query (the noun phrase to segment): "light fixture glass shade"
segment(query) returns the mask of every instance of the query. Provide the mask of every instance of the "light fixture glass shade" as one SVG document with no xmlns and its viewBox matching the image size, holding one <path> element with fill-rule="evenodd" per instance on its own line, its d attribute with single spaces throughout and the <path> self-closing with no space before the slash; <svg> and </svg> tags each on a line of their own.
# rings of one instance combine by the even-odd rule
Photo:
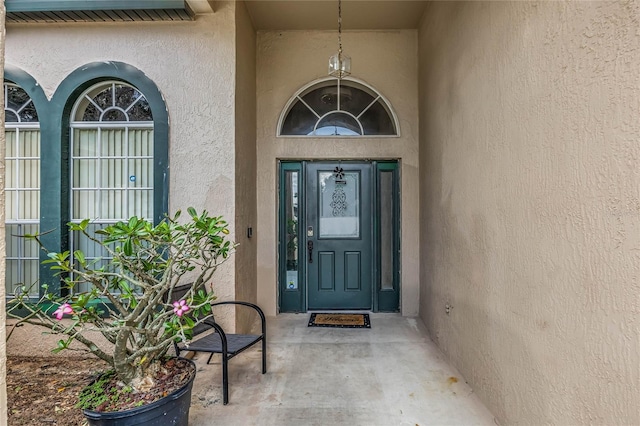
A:
<svg viewBox="0 0 640 426">
<path fill-rule="evenodd" d="M 330 57 L 329 64 L 329 75 L 339 78 L 338 79 L 351 75 L 351 59 L 350 57 L 340 53 L 338 53 Z"/>
</svg>

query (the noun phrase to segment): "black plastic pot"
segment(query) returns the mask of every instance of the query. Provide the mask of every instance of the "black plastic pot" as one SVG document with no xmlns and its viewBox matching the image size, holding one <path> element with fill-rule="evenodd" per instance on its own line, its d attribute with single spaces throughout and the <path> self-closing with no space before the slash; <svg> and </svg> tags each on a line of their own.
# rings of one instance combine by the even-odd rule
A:
<svg viewBox="0 0 640 426">
<path fill-rule="evenodd" d="M 159 400 L 147 405 L 124 411 L 112 412 L 100 412 L 89 410 L 82 411 L 90 426 L 120 426 L 153 425 L 162 426 L 166 425 L 187 426 L 191 399 L 191 393 L 196 370 L 193 361 L 187 359 L 194 369 L 194 373 L 190 381 L 179 389 Z"/>
</svg>

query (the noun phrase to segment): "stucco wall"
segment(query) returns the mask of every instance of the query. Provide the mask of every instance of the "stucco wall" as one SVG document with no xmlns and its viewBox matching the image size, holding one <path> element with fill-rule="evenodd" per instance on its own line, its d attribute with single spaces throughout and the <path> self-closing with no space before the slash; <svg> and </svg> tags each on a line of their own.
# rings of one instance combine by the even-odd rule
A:
<svg viewBox="0 0 640 426">
<path fill-rule="evenodd" d="M 231 2 L 219 2 L 214 13 L 199 15 L 194 22 L 152 22 L 89 24 L 45 24 L 7 25 L 6 61 L 30 73 L 40 84 L 49 98 L 68 73 L 84 64 L 96 61 L 111 60 L 125 62 L 138 68 L 153 80 L 165 98 L 170 118 L 170 210 L 186 209 L 189 205 L 216 215 L 224 215 L 231 225 L 231 238 L 235 238 L 235 118 L 235 5 Z M 235 261 L 233 257 L 215 274 L 215 291 L 220 299 L 232 299 L 235 295 L 234 279 Z M 229 313 L 222 324 L 234 324 L 235 320 Z"/>
<path fill-rule="evenodd" d="M 637 2 L 432 2 L 425 13 L 419 35 L 420 81 L 421 315 L 435 341 L 503 424 L 640 424 L 640 296 L 640 41 L 639 6 Z"/>
<path fill-rule="evenodd" d="M 344 52 L 352 57 L 352 76 L 370 84 L 388 99 L 400 120 L 401 138 L 332 139 L 328 138 L 276 138 L 276 129 L 279 117 L 288 100 L 303 86 L 312 81 L 326 76 L 328 59 L 337 49 L 337 36 L 335 31 L 259 31 L 257 37 L 257 189 L 258 221 L 258 302 L 271 315 L 275 315 L 277 307 L 277 159 L 380 159 L 396 158 L 401 160 L 402 210 L 401 308 L 404 315 L 418 315 L 418 150 L 417 79 L 417 30 L 399 31 L 357 31 L 343 33 Z"/>
<path fill-rule="evenodd" d="M 235 164 L 236 192 L 235 196 L 236 210 L 235 222 L 236 232 L 236 240 L 239 244 L 235 255 L 236 271 L 235 275 L 236 299 L 255 303 L 257 299 L 256 276 L 256 237 L 248 238 L 247 230 L 250 226 L 255 233 L 256 223 L 256 36 L 244 2 L 236 2 L 236 34 L 235 123 L 235 149 L 236 153 Z M 248 331 L 256 314 L 248 308 L 238 309 L 236 324 L 239 330 Z"/>
</svg>

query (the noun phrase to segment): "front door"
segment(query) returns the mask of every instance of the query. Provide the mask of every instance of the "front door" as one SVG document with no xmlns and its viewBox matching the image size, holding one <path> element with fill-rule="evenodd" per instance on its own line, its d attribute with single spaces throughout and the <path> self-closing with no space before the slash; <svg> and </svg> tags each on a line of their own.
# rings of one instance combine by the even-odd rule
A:
<svg viewBox="0 0 640 426">
<path fill-rule="evenodd" d="M 373 238 L 372 167 L 371 163 L 345 163 L 331 162 L 313 163 L 309 162 L 306 169 L 306 218 L 303 233 L 306 238 L 306 255 L 308 299 L 308 309 L 372 309 L 372 244 Z"/>
</svg>

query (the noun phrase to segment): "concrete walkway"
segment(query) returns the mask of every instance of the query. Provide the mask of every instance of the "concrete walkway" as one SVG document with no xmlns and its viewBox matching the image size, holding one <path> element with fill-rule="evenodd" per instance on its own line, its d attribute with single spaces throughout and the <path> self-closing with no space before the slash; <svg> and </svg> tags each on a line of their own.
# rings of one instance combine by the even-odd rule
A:
<svg viewBox="0 0 640 426">
<path fill-rule="evenodd" d="M 190 418 L 190 426 L 229 425 L 358 425 L 369 426 L 406 425 L 411 426 L 442 425 L 495 425 L 493 416 L 478 399 L 456 370 L 447 364 L 437 347 L 430 341 L 420 320 L 393 314 L 371 314 L 372 329 L 307 328 L 308 314 L 285 314 L 268 320 L 268 373 L 260 375 L 260 350 L 252 349 L 230 360 L 230 403 L 226 406 L 222 405 L 221 367 L 218 358 L 214 357 L 211 365 L 206 365 L 207 355 L 199 354 L 196 359 L 198 371 L 193 391 Z"/>
</svg>

